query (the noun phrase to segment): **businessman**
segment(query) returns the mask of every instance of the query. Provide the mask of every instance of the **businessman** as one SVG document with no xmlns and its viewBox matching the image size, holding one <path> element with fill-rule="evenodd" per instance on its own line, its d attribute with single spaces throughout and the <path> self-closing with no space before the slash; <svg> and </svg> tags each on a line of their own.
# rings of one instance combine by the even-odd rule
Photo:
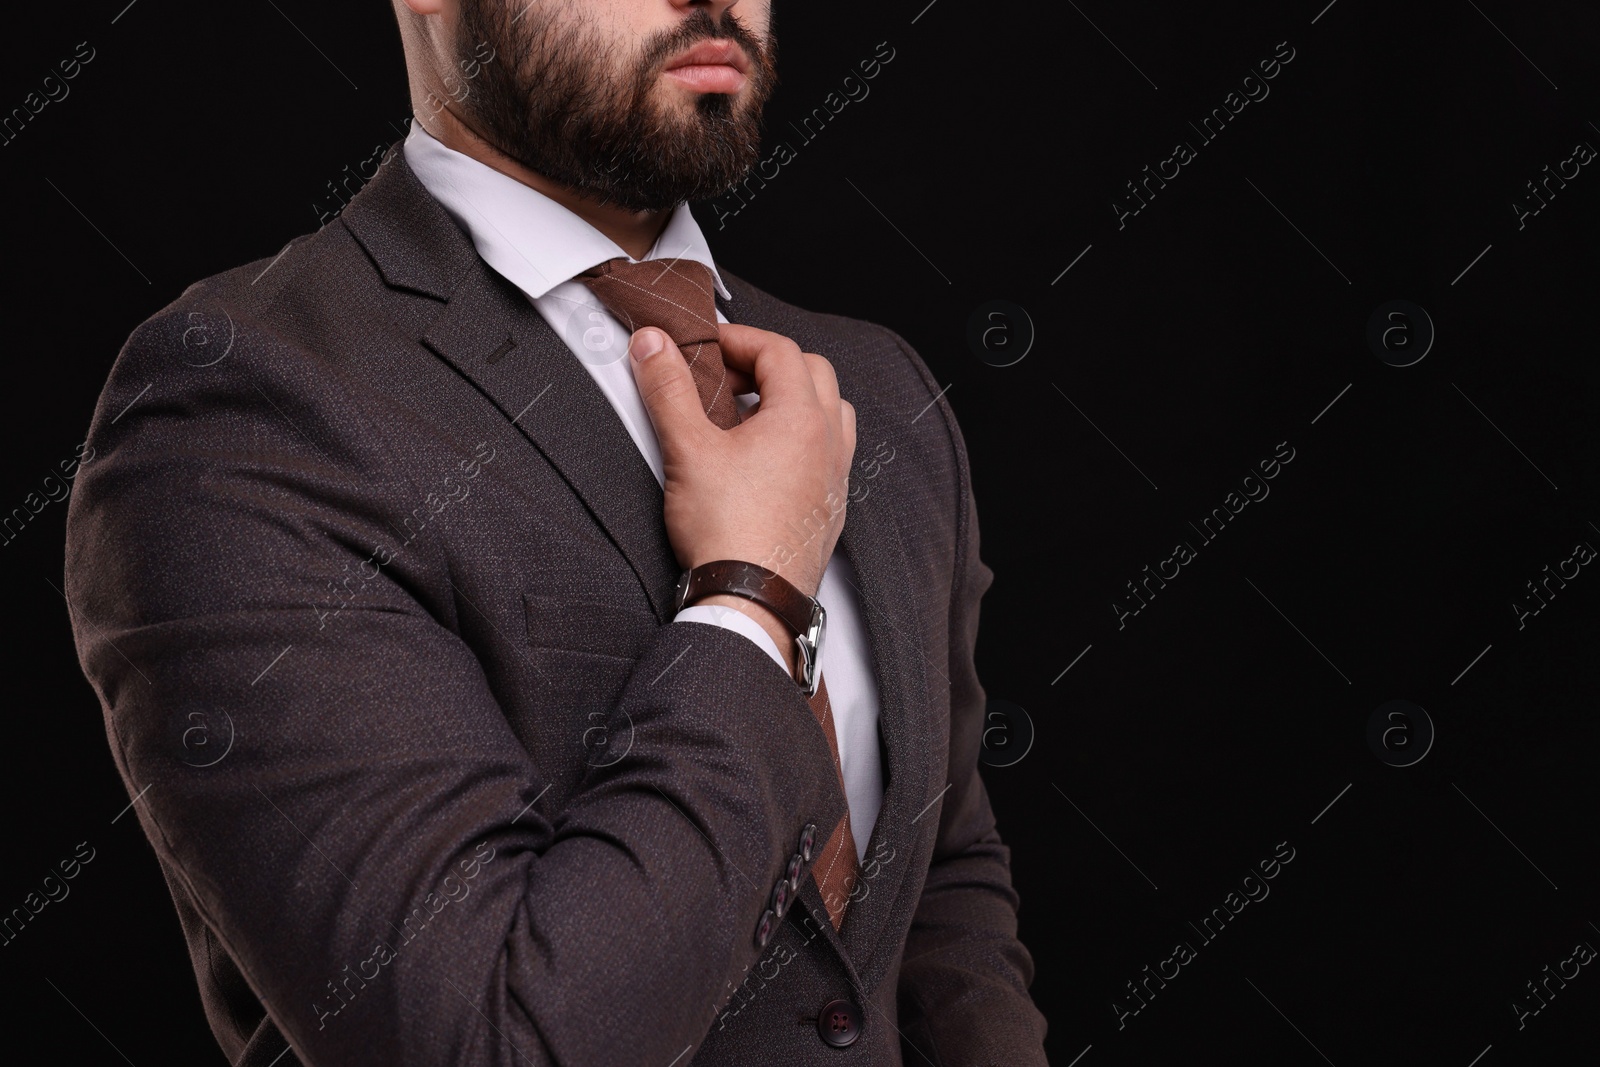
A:
<svg viewBox="0 0 1600 1067">
<path fill-rule="evenodd" d="M 952 412 L 917 354 L 883 326 L 797 309 L 718 268 L 685 202 L 721 195 L 758 160 L 760 114 L 776 80 L 772 11 L 762 0 L 395 0 L 416 121 L 340 216 L 271 257 L 199 282 L 132 333 L 101 395 L 68 524 L 67 591 L 81 664 L 101 700 L 114 757 L 171 889 L 214 1035 L 233 1064 L 1042 1065 L 1045 1022 L 1028 995 L 1034 963 L 1016 938 L 1017 896 L 977 763 L 984 699 L 972 662 L 980 599 L 994 577 L 982 561 L 966 455 Z"/>
</svg>

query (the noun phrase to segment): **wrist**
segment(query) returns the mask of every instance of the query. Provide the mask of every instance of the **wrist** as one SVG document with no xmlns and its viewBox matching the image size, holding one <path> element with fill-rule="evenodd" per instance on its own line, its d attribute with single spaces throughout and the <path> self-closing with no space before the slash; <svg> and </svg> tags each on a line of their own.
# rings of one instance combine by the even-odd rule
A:
<svg viewBox="0 0 1600 1067">
<path fill-rule="evenodd" d="M 792 648 L 790 674 L 809 698 L 816 693 L 820 682 L 820 660 L 826 625 L 826 611 L 816 598 L 805 593 L 775 571 L 747 561 L 724 559 L 695 565 L 683 572 L 674 594 L 674 603 L 679 610 L 714 596 L 725 596 L 752 601 L 762 610 L 760 615 L 740 603 L 718 603 L 748 616 L 766 629 L 772 621 L 781 626 L 785 642 L 777 647 Z"/>
</svg>

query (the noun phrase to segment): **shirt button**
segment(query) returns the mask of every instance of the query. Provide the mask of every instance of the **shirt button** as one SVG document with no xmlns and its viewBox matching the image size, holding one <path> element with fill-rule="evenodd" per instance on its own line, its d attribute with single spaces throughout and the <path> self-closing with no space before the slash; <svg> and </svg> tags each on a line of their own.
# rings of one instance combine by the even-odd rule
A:
<svg viewBox="0 0 1600 1067">
<path fill-rule="evenodd" d="M 820 1037 L 828 1045 L 838 1048 L 848 1047 L 856 1041 L 861 1032 L 862 1018 L 859 1007 L 849 1000 L 836 999 L 823 1006 L 816 1021 Z"/>
</svg>

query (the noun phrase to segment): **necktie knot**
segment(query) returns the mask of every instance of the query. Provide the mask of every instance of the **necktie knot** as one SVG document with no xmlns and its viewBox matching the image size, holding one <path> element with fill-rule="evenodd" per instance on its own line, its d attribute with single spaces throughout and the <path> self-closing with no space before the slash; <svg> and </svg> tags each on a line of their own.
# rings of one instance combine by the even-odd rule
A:
<svg viewBox="0 0 1600 1067">
<path fill-rule="evenodd" d="M 726 368 L 720 347 L 713 277 L 710 268 L 696 260 L 682 258 L 633 262 L 618 256 L 589 269 L 577 276 L 631 333 L 648 326 L 663 329 L 681 351 L 690 368 L 707 418 L 724 430 L 740 422 L 733 396 L 728 386 Z"/>
</svg>

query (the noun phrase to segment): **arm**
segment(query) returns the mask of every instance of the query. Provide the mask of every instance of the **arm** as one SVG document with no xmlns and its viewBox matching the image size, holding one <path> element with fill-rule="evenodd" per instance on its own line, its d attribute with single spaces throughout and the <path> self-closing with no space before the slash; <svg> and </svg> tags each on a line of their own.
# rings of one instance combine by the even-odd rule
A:
<svg viewBox="0 0 1600 1067">
<path fill-rule="evenodd" d="M 190 896 L 305 1064 L 666 1064 L 704 1036 L 722 999 L 759 955 L 752 931 L 805 823 L 832 826 L 844 811 L 825 743 L 799 690 L 752 640 L 721 628 L 663 625 L 638 662 L 613 714 L 633 722 L 630 757 L 589 771 L 562 811 L 535 800 L 566 753 L 529 753 L 517 739 L 460 627 L 471 608 L 451 582 L 443 537 L 428 528 L 401 547 L 405 520 L 425 499 L 358 404 L 362 390 L 326 361 L 242 320 L 231 358 L 199 370 L 172 359 L 187 323 L 174 311 L 140 327 L 116 365 L 91 431 L 101 458 L 82 475 L 70 507 L 67 573 L 80 659 L 102 702 L 116 761 L 175 890 Z M 185 731 L 222 713 L 232 722 L 233 749 L 212 767 L 187 758 Z M 327 613 L 331 586 L 360 589 L 336 615 Z"/>
<path fill-rule="evenodd" d="M 977 761 L 984 720 L 985 696 L 973 663 L 981 599 L 994 577 L 979 556 L 978 524 L 964 443 L 953 418 L 947 413 L 959 474 L 958 546 L 950 615 L 951 736 L 949 762 L 950 789 L 945 796 L 930 870 L 908 934 L 900 980 L 900 1011 L 910 1033 L 920 1031 L 932 1038 L 932 1058 L 943 1067 L 1043 1065 L 1046 1022 L 1027 992 L 1033 977 L 1033 960 L 1017 938 L 1017 896 L 1010 881 L 1008 848 L 1001 842 Z"/>
</svg>

